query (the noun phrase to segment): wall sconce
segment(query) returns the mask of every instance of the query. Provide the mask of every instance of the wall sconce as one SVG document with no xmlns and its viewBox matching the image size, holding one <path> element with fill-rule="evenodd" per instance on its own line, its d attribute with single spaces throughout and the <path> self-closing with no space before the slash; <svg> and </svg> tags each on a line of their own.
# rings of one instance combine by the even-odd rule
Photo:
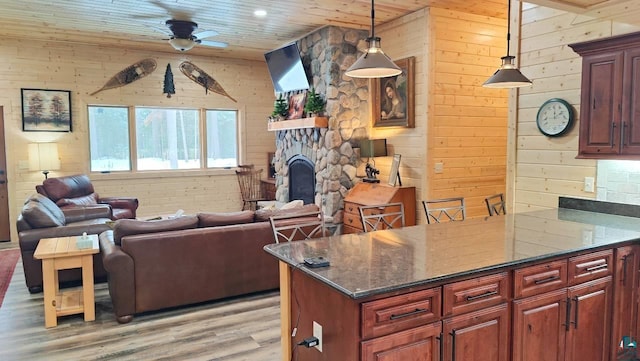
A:
<svg viewBox="0 0 640 361">
<path fill-rule="evenodd" d="M 386 139 L 376 139 L 374 140 L 362 140 L 360 144 L 360 157 L 367 157 L 367 163 L 365 169 L 368 176 L 362 180 L 365 182 L 374 183 L 378 183 L 381 181 L 375 176 L 380 173 L 378 169 L 375 168 L 375 157 L 387 156 Z M 368 162 L 372 158 L 373 166 Z"/>
<path fill-rule="evenodd" d="M 38 170 L 42 172 L 47 180 L 49 171 L 50 170 L 56 170 L 60 169 L 60 160 L 59 160 L 57 143 L 31 143 L 28 145 L 29 165 L 29 170 L 35 171 Z"/>
</svg>

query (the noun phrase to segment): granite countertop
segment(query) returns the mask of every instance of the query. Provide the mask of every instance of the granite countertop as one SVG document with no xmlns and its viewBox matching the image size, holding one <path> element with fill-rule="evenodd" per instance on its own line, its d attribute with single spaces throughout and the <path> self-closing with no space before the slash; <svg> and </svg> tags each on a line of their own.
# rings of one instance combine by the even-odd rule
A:
<svg viewBox="0 0 640 361">
<path fill-rule="evenodd" d="M 502 268 L 633 240 L 640 239 L 640 218 L 621 216 L 570 209 L 553 209 L 492 217 L 468 219 L 462 222 L 412 226 L 400 229 L 327 237 L 311 240 L 267 245 L 263 249 L 277 258 L 334 288 L 349 297 L 356 299 L 465 276 L 474 273 Z M 304 258 L 319 256 L 327 257 L 331 263 L 330 267 L 312 269 L 303 265 Z"/>
</svg>

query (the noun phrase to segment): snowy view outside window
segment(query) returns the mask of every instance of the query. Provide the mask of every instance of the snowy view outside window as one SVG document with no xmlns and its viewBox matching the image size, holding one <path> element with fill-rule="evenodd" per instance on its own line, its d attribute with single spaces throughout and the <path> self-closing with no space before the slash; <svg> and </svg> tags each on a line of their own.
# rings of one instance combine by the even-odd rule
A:
<svg viewBox="0 0 640 361">
<path fill-rule="evenodd" d="M 206 163 L 207 168 L 235 167 L 237 163 L 237 112 L 232 110 L 206 110 L 206 122 L 200 122 L 201 111 L 196 109 L 173 109 L 137 107 L 133 109 L 135 126 L 133 135 L 129 134 L 129 107 L 89 106 L 90 145 L 91 159 L 91 171 L 132 171 L 131 158 L 136 157 L 136 170 L 142 171 L 157 170 L 170 170 L 199 169 Z M 201 133 L 206 128 L 206 162 L 201 161 L 201 155 L 204 154 Z M 130 136 L 136 137 L 135 156 L 130 150 Z"/>
</svg>

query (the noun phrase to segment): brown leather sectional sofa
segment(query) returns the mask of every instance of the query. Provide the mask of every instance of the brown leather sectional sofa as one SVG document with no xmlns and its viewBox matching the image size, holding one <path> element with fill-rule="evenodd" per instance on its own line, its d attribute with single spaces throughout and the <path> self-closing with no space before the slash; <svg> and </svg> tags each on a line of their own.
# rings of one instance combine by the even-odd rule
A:
<svg viewBox="0 0 640 361">
<path fill-rule="evenodd" d="M 102 262 L 108 274 L 109 290 L 117 320 L 121 323 L 131 322 L 134 314 L 279 288 L 279 282 L 277 261 L 263 250 L 263 246 L 275 242 L 268 218 L 273 215 L 306 212 L 319 209 L 313 204 L 295 209 L 276 211 L 246 211 L 231 213 L 205 213 L 173 219 L 153 221 L 117 220 L 113 230 L 99 234 Z"/>
</svg>

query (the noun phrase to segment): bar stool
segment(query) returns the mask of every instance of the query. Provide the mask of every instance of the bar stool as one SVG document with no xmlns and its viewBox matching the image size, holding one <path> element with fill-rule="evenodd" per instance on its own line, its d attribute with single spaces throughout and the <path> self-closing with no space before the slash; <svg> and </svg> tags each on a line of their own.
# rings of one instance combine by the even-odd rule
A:
<svg viewBox="0 0 640 361">
<path fill-rule="evenodd" d="M 436 223 L 440 223 L 444 220 L 449 221 L 461 221 L 465 219 L 466 213 L 465 203 L 463 197 L 455 197 L 449 198 L 427 200 L 423 200 L 422 202 L 427 219 L 427 224 Z"/>
</svg>

